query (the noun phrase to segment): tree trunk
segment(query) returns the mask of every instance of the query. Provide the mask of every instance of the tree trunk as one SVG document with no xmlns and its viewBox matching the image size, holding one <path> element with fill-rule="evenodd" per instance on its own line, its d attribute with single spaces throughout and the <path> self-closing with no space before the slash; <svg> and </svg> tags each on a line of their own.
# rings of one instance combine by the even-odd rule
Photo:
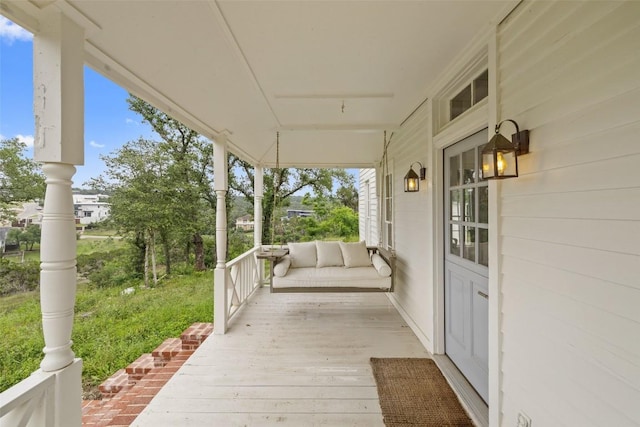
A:
<svg viewBox="0 0 640 427">
<path fill-rule="evenodd" d="M 147 253 L 148 241 L 146 236 L 146 232 L 136 232 L 135 238 L 133 243 L 135 250 L 132 261 L 132 266 L 135 271 L 139 276 L 137 277 L 143 277 L 145 270 L 145 266 L 144 266 L 146 254 Z"/>
<path fill-rule="evenodd" d="M 155 232 L 152 232 L 151 235 L 151 249 L 150 247 L 151 252 L 152 270 L 154 287 L 157 286 L 158 282 L 157 273 L 156 262 L 155 241 Z"/>
<path fill-rule="evenodd" d="M 144 283 L 145 287 L 149 287 L 149 246 L 146 242 L 145 244 L 144 251 Z"/>
<path fill-rule="evenodd" d="M 271 229 L 272 224 L 271 224 L 273 212 L 272 214 L 272 205 L 267 203 L 263 204 L 263 219 L 262 240 L 264 243 L 275 244 L 272 241 Z"/>
<path fill-rule="evenodd" d="M 204 251 L 203 238 L 199 233 L 195 233 L 193 237 L 194 248 L 195 256 L 195 271 L 203 271 L 206 269 L 204 261 Z"/>
<path fill-rule="evenodd" d="M 166 275 L 170 275 L 171 273 L 171 257 L 169 239 L 165 236 L 162 233 L 161 235 L 163 242 L 163 250 L 165 258 Z"/>
</svg>

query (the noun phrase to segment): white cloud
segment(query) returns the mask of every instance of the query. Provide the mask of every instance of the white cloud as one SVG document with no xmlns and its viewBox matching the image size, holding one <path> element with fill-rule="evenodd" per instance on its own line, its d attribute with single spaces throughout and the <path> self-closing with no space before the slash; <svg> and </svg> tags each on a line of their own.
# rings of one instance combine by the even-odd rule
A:
<svg viewBox="0 0 640 427">
<path fill-rule="evenodd" d="M 4 135 L 0 134 L 0 140 L 5 140 L 6 139 Z"/>
<path fill-rule="evenodd" d="M 136 126 L 140 124 L 136 121 L 132 119 L 128 118 L 126 118 L 125 121 L 126 124 L 131 125 L 136 125 Z"/>
<path fill-rule="evenodd" d="M 89 143 L 90 146 L 96 148 L 104 148 L 105 146 L 104 144 L 100 144 L 93 140 L 92 139 Z"/>
<path fill-rule="evenodd" d="M 31 33 L 4 17 L 0 15 L 0 37 L 3 41 L 9 45 L 12 45 L 14 41 L 31 41 L 33 37 Z"/>
<path fill-rule="evenodd" d="M 28 147 L 33 147 L 34 143 L 34 137 L 31 135 L 25 135 L 17 134 L 15 137 L 21 142 L 25 144 Z"/>
</svg>

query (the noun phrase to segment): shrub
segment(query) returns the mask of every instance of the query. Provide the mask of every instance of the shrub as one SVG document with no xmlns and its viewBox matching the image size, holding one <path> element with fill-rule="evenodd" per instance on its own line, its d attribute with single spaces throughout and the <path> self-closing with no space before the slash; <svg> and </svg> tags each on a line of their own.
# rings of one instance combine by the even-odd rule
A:
<svg viewBox="0 0 640 427">
<path fill-rule="evenodd" d="M 9 261 L 5 259 L 0 259 L 0 295 L 8 295 L 16 293 L 36 290 L 39 284 L 40 268 L 39 263 L 35 261 L 28 261 L 22 264 Z"/>
<path fill-rule="evenodd" d="M 89 280 L 95 285 L 99 287 L 104 287 L 119 286 L 132 279 L 138 278 L 139 275 L 131 265 L 131 249 L 127 248 L 120 248 L 115 250 L 111 250 L 107 252 L 94 252 L 86 254 L 81 254 L 77 258 L 78 273 Z"/>
</svg>

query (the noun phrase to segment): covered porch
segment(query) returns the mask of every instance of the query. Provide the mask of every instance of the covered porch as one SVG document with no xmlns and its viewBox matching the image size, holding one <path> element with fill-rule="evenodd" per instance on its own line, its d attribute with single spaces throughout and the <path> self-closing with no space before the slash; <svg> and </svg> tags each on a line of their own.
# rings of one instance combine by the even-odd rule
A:
<svg viewBox="0 0 640 427">
<path fill-rule="evenodd" d="M 41 162 L 48 182 L 43 217 L 41 292 L 45 354 L 39 371 L 0 398 L 0 419 L 10 425 L 80 426 L 81 365 L 72 348 L 76 277 L 75 231 L 71 190 L 75 167 L 84 161 L 82 71 L 86 64 L 213 141 L 217 203 L 214 334 L 138 418 L 137 425 L 198 425 L 216 419 L 223 425 L 280 422 L 291 425 L 342 424 L 341 417 L 354 416 L 354 425 L 374 425 L 381 420 L 367 366 L 370 356 L 436 354 L 445 372 L 457 337 L 479 335 L 457 354 L 465 357 L 457 364 L 486 396 L 491 426 L 532 425 L 639 426 L 640 346 L 638 342 L 640 290 L 636 237 L 640 232 L 640 154 L 636 136 L 640 130 L 640 57 L 638 53 L 640 3 L 635 1 L 520 1 L 240 2 L 230 1 L 94 2 L 74 0 L 4 0 L 0 12 L 34 33 L 35 160 Z M 393 295 L 270 295 L 260 288 L 262 267 L 254 256 L 263 244 L 257 232 L 252 250 L 236 260 L 226 261 L 228 150 L 254 166 L 255 219 L 261 218 L 264 167 L 331 167 L 376 169 L 371 180 L 371 222 L 381 245 L 397 254 L 396 286 Z M 531 133 L 530 153 L 521 158 L 516 180 L 480 180 L 480 148 L 504 120 L 516 122 Z M 426 175 L 416 192 L 403 191 L 403 175 L 417 163 Z M 458 374 L 447 375 L 459 394 L 466 393 Z M 267 411 L 277 405 L 279 415 Z"/>
</svg>

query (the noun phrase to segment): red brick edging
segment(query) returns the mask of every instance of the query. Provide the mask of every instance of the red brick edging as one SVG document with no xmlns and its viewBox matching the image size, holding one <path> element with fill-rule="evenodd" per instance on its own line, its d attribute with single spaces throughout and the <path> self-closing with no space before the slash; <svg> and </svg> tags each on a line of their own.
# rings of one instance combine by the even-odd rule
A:
<svg viewBox="0 0 640 427">
<path fill-rule="evenodd" d="M 110 378 L 100 385 L 99 389 L 103 394 L 103 400 L 84 400 L 82 404 L 82 425 L 86 427 L 110 426 L 115 427 L 128 427 L 159 391 L 189 358 L 204 340 L 212 333 L 213 327 L 212 323 L 194 323 L 182 334 L 180 339 L 175 338 L 166 340 L 150 354 L 143 355 L 125 369 L 117 372 Z"/>
</svg>

